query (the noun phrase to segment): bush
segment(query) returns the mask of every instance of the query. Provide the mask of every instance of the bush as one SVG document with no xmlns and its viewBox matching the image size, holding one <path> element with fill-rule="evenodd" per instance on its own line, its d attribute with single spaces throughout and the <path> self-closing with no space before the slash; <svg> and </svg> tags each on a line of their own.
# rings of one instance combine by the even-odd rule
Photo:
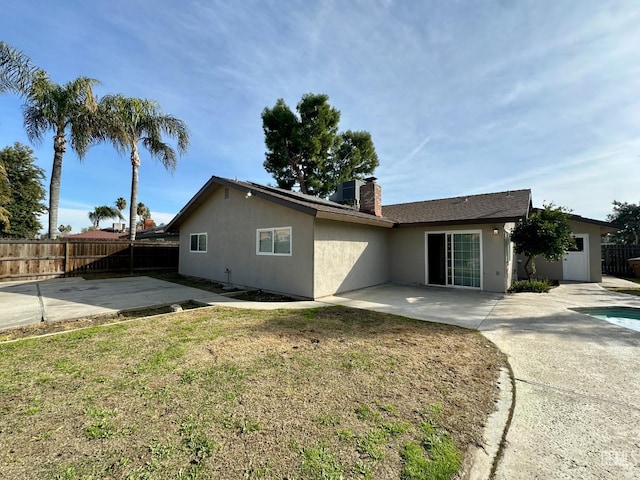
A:
<svg viewBox="0 0 640 480">
<path fill-rule="evenodd" d="M 530 280 L 522 280 L 514 282 L 508 290 L 509 293 L 529 292 L 542 293 L 547 293 L 552 287 L 552 283 L 548 280 L 539 280 L 534 279 Z"/>
</svg>

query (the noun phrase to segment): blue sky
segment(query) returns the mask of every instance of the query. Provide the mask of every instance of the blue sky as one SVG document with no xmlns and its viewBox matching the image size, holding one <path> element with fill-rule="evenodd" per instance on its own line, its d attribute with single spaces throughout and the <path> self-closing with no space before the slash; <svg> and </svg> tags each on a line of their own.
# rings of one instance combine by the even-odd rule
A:
<svg viewBox="0 0 640 480">
<path fill-rule="evenodd" d="M 421 0 L 288 1 L 98 0 L 90 1 L 4 0 L 0 20 L 0 39 L 22 51 L 61 84 L 83 75 L 101 80 L 96 94 L 116 93 L 158 100 L 164 111 L 185 120 L 191 132 L 191 146 L 173 176 L 143 151 L 138 199 L 147 205 L 157 223 L 168 222 L 212 175 L 273 184 L 273 180 L 263 168 L 265 150 L 260 113 L 282 97 L 293 108 L 305 92 L 326 93 L 342 114 L 339 128 L 370 131 L 381 163 L 375 174 L 382 187 L 383 203 L 388 204 L 531 187 L 535 206 L 549 201 L 572 209 L 577 214 L 602 220 L 612 209 L 612 200 L 640 202 L 640 1 L 544 0 L 431 1 Z M 59 223 L 72 224 L 73 234 L 90 225 L 87 211 L 130 195 L 130 161 L 107 145 L 94 146 L 82 162 L 69 150 L 63 164 Z M 27 140 L 23 130 L 19 99 L 5 94 L 0 97 L 0 147 Z M 53 156 L 52 133 L 39 145 L 32 146 L 48 180 Z"/>
</svg>

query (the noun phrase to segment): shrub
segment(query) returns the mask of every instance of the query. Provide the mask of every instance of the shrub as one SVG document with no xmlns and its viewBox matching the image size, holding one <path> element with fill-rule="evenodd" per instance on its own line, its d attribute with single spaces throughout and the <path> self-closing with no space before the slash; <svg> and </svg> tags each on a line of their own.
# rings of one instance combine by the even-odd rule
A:
<svg viewBox="0 0 640 480">
<path fill-rule="evenodd" d="M 548 280 L 537 280 L 534 279 L 530 280 L 522 280 L 514 282 L 508 290 L 509 293 L 529 292 L 542 293 L 547 293 L 551 289 L 552 285 Z"/>
</svg>

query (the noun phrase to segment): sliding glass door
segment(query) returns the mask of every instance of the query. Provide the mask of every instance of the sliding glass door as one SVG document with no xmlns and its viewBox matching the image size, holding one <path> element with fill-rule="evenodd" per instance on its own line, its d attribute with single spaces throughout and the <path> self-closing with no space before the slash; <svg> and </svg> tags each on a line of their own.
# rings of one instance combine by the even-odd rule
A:
<svg viewBox="0 0 640 480">
<path fill-rule="evenodd" d="M 481 252 L 481 231 L 476 231 L 463 232 L 435 232 L 426 234 L 427 272 L 427 284 L 446 285 L 475 288 L 481 288 L 482 263 Z"/>
</svg>

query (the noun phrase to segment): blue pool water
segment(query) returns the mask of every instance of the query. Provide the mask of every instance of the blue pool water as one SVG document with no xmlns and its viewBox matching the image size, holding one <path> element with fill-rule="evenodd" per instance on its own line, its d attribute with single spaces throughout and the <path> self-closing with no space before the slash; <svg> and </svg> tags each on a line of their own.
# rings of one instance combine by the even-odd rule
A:
<svg viewBox="0 0 640 480">
<path fill-rule="evenodd" d="M 586 314 L 599 319 L 604 320 L 617 325 L 640 332 L 640 308 L 617 306 L 612 307 L 595 307 L 575 308 L 571 310 L 581 313 Z"/>
</svg>

